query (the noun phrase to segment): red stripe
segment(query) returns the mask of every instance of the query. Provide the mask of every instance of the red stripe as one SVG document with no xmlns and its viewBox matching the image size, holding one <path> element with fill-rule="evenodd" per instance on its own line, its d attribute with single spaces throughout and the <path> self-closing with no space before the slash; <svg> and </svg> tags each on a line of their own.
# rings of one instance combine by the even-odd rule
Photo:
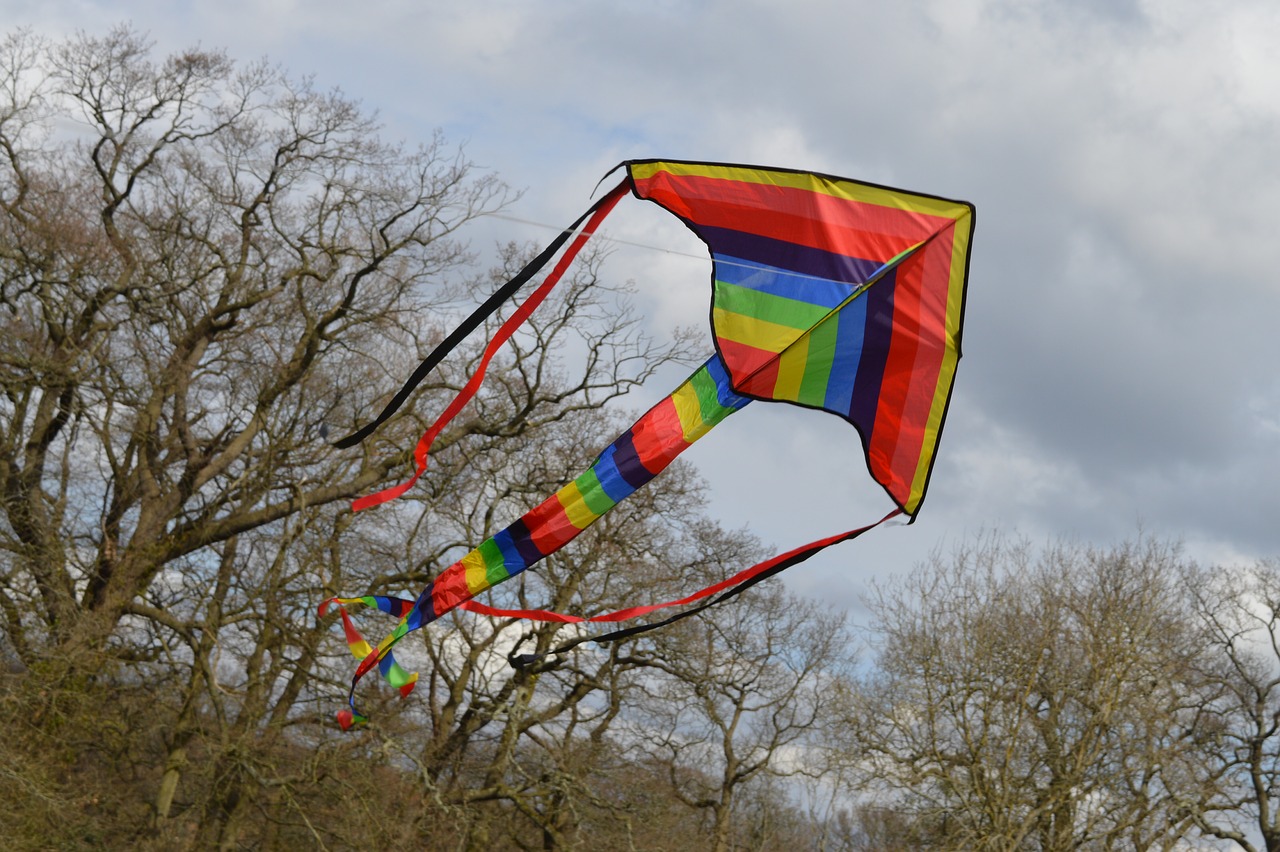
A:
<svg viewBox="0 0 1280 852">
<path fill-rule="evenodd" d="M 904 479 L 904 493 L 907 500 L 926 444 L 926 430 L 937 390 L 946 344 L 946 307 L 949 294 L 950 268 L 954 230 L 954 225 L 924 246 L 919 256 L 921 286 L 919 306 L 916 315 L 921 324 L 915 360 L 911 369 L 909 393 L 902 403 L 903 419 L 892 464 Z"/>
<path fill-rule="evenodd" d="M 556 493 L 527 513 L 522 518 L 536 547 L 544 556 L 549 555 L 570 541 L 581 532 L 570 520 Z"/>
<path fill-rule="evenodd" d="M 583 617 L 557 613 L 546 610 L 515 610 L 494 608 L 474 600 L 469 600 L 460 605 L 460 609 L 483 615 L 495 617 L 518 618 L 541 621 L 565 623 L 579 623 L 584 621 Z"/>
<path fill-rule="evenodd" d="M 636 184 L 639 196 L 651 199 L 677 214 L 700 225 L 732 229 L 867 260 L 885 261 L 929 237 L 953 219 L 838 198 L 809 190 L 704 177 L 676 176 L 664 172 Z"/>
<path fill-rule="evenodd" d="M 722 338 L 718 338 L 717 343 L 726 366 L 733 381 L 734 390 L 748 395 L 772 400 L 776 386 L 779 364 L 779 354 Z"/>
<path fill-rule="evenodd" d="M 455 563 L 438 576 L 433 584 L 431 597 L 433 613 L 437 619 L 452 609 L 459 606 L 472 597 L 466 581 L 466 568 L 460 563 Z"/>
<path fill-rule="evenodd" d="M 898 453 L 900 440 L 910 440 L 911 434 L 908 412 L 920 334 L 920 303 L 923 266 L 916 255 L 904 262 L 897 268 L 893 299 L 892 336 L 881 383 L 875 418 L 868 447 L 868 460 L 873 475 L 901 505 L 908 499 L 916 465 L 907 472 L 894 465 L 903 457 Z M 918 416 L 918 405 L 910 410 L 910 416 Z"/>
<path fill-rule="evenodd" d="M 344 606 L 338 605 L 346 641 L 350 647 L 364 641 L 362 636 L 351 620 Z"/>
<path fill-rule="evenodd" d="M 632 426 L 632 441 L 641 464 L 651 473 L 657 475 L 690 445 L 684 438 L 683 431 L 672 397 L 668 396 L 651 409 Z"/>
</svg>

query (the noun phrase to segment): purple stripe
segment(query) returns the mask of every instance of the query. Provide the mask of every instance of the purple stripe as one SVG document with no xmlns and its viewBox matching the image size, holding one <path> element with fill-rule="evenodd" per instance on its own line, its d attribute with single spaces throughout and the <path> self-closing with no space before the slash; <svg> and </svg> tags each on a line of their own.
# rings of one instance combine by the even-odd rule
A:
<svg viewBox="0 0 1280 852">
<path fill-rule="evenodd" d="M 635 447 L 631 430 L 630 429 L 614 443 L 615 450 L 613 461 L 622 477 L 634 490 L 641 487 L 653 478 L 654 474 L 648 471 L 642 463 Z"/>
<path fill-rule="evenodd" d="M 863 344 L 848 417 L 859 428 L 868 447 L 870 443 L 875 424 L 881 384 L 893 334 L 894 303 L 893 298 L 897 272 L 895 268 L 859 297 L 866 300 L 866 321 L 863 333 Z"/>
<path fill-rule="evenodd" d="M 539 561 L 544 555 L 533 541 L 530 531 L 523 517 L 510 524 L 504 531 L 510 538 L 511 544 L 523 562 L 513 571 L 510 562 L 505 563 L 511 576 L 524 570 L 529 566 Z"/>
<path fill-rule="evenodd" d="M 622 475 L 618 468 L 616 459 L 617 445 L 616 441 L 601 454 L 599 459 L 592 468 L 604 492 L 615 504 L 629 497 L 636 489 Z"/>
<path fill-rule="evenodd" d="M 884 262 L 848 256 L 735 230 L 701 226 L 695 226 L 696 233 L 711 247 L 713 255 L 727 255 L 738 259 L 752 261 L 811 276 L 854 284 L 864 283 Z"/>
<path fill-rule="evenodd" d="M 439 614 L 434 611 L 434 599 L 433 595 L 435 580 L 429 582 L 417 599 L 406 620 L 406 626 L 409 631 L 417 630 L 425 624 L 431 623 L 438 618 Z"/>
</svg>

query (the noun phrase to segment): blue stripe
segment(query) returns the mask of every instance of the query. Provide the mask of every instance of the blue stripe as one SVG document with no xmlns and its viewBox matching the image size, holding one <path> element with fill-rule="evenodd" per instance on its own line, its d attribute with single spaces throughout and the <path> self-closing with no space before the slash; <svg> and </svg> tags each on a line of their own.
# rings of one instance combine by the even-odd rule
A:
<svg viewBox="0 0 1280 852">
<path fill-rule="evenodd" d="M 837 323 L 836 346 L 827 385 L 823 407 L 848 417 L 851 407 L 854 384 L 862 353 L 868 300 L 864 293 L 840 311 L 834 319 Z"/>
<path fill-rule="evenodd" d="M 791 271 L 731 256 L 717 254 L 715 258 L 715 282 L 735 285 L 771 295 L 832 308 L 838 305 L 855 290 L 856 285 L 841 281 L 812 277 Z"/>
<path fill-rule="evenodd" d="M 732 382 L 722 358 L 718 354 L 713 356 L 705 363 L 704 368 L 715 384 L 717 391 L 717 398 L 720 405 L 726 408 L 737 409 L 742 407 L 749 403 L 752 399 L 737 394 L 732 388 Z"/>
<path fill-rule="evenodd" d="M 513 539 L 510 526 L 491 537 L 502 553 L 504 565 L 509 575 L 514 575 L 524 570 L 527 565 L 525 558 L 521 554 L 516 543 Z"/>
<path fill-rule="evenodd" d="M 615 455 L 617 448 L 616 441 L 603 452 L 593 468 L 604 492 L 615 504 L 625 499 L 633 493 L 635 488 L 624 479 L 616 464 Z"/>
</svg>

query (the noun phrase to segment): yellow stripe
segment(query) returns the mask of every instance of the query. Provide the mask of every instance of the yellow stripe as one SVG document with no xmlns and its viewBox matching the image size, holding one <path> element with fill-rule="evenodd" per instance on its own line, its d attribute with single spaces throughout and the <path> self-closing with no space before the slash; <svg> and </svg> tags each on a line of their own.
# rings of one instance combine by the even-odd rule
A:
<svg viewBox="0 0 1280 852">
<path fill-rule="evenodd" d="M 933 216 L 955 219 L 967 214 L 969 209 L 966 205 L 903 191 L 805 173 L 688 163 L 659 162 L 634 164 L 629 168 L 636 179 L 647 179 L 660 172 L 666 172 L 679 176 L 696 176 L 799 189 L 825 194 L 837 198 Z"/>
<path fill-rule="evenodd" d="M 684 438 L 687 443 L 691 443 L 704 434 L 706 430 L 702 415 L 701 407 L 692 383 L 686 382 L 679 387 L 671 396 L 680 422 Z"/>
<path fill-rule="evenodd" d="M 472 550 L 459 561 L 465 570 L 465 579 L 469 592 L 474 595 L 488 588 L 487 570 L 484 559 L 478 550 Z"/>
<path fill-rule="evenodd" d="M 789 348 L 780 355 L 778 362 L 778 373 L 773 396 L 780 399 L 795 401 L 799 398 L 808 358 L 810 336 L 807 334 L 802 336 Z"/>
<path fill-rule="evenodd" d="M 783 351 L 795 341 L 803 332 L 792 327 L 754 318 L 741 314 L 729 312 L 716 307 L 713 311 L 713 323 L 716 336 L 725 339 L 775 353 Z"/>
<path fill-rule="evenodd" d="M 576 482 L 571 482 L 557 492 L 557 498 L 564 510 L 569 521 L 579 530 L 584 529 L 592 523 L 599 517 L 587 505 Z"/>
<path fill-rule="evenodd" d="M 372 653 L 372 648 L 367 641 L 362 639 L 359 642 L 348 645 L 355 658 L 362 661 Z"/>
</svg>

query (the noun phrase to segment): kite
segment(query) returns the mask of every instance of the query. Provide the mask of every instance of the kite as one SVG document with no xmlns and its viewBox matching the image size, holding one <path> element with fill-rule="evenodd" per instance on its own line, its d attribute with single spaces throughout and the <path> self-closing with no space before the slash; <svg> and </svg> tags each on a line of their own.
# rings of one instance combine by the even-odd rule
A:
<svg viewBox="0 0 1280 852">
<path fill-rule="evenodd" d="M 711 319 L 716 353 L 601 453 L 585 472 L 442 572 L 414 599 L 373 595 L 325 600 L 319 613 L 337 604 L 350 650 L 358 660 L 346 709 L 337 714 L 343 729 L 366 720 L 354 703 L 356 684 L 373 667 L 406 696 L 418 678 L 398 665 L 391 650 L 404 636 L 458 608 L 484 614 L 569 622 L 613 622 L 721 596 L 666 620 L 661 625 L 711 605 L 832 545 L 851 539 L 899 514 L 914 522 L 927 491 L 959 361 L 974 214 L 971 204 L 843 178 L 786 169 L 682 161 L 638 160 L 623 162 L 626 177 L 481 306 L 428 356 L 376 419 L 334 445 L 349 448 L 368 436 L 409 398 L 417 384 L 456 346 L 558 256 L 554 269 L 498 329 L 469 380 L 414 448 L 415 472 L 406 482 L 354 501 L 356 511 L 400 497 L 426 471 L 430 447 L 443 428 L 474 396 L 495 353 L 544 299 L 606 216 L 628 192 L 679 217 L 707 247 L 712 261 Z M 860 436 L 869 473 L 896 506 L 882 520 L 798 547 L 681 599 L 584 618 L 537 610 L 501 610 L 476 602 L 474 596 L 520 573 L 560 548 L 668 466 L 688 446 L 753 400 L 784 402 L 834 413 L 854 426 Z M 362 638 L 344 607 L 358 602 L 397 617 L 397 626 L 374 648 Z M 596 638 L 599 642 L 659 625 L 643 625 Z"/>
</svg>

